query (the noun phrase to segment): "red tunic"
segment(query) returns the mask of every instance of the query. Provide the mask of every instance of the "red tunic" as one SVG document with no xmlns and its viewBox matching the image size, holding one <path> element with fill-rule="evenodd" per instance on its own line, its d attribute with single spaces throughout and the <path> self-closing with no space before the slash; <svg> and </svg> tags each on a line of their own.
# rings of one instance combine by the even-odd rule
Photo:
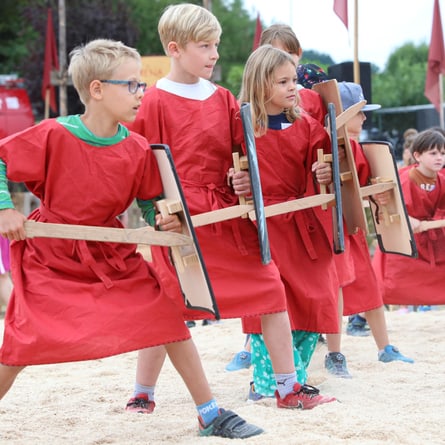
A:
<svg viewBox="0 0 445 445">
<path fill-rule="evenodd" d="M 333 333 L 338 332 L 337 302 L 338 286 L 331 245 L 322 225 L 315 215 L 312 208 L 267 218 L 267 224 L 273 258 L 277 265 L 286 288 L 287 304 L 292 329 L 314 332 Z M 304 197 L 306 190 L 306 178 L 311 177 L 311 165 L 317 158 L 317 148 L 323 148 L 325 153 L 330 152 L 329 136 L 321 125 L 309 116 L 304 115 L 285 130 L 268 130 L 267 134 L 256 139 L 256 145 L 265 206 Z M 260 333 L 260 326 L 249 319 L 243 319 L 244 332 Z"/>
<path fill-rule="evenodd" d="M 370 255 L 365 233 L 360 228 L 357 233 L 353 235 L 346 235 L 349 239 L 349 250 L 346 254 L 350 253 L 354 266 L 355 281 L 343 288 L 344 307 L 343 314 L 348 315 L 364 312 L 378 308 L 383 305 L 382 297 L 376 277 L 372 267 Z M 360 184 L 362 186 L 366 185 L 370 176 L 369 165 L 361 147 L 357 142 L 350 140 Z"/>
<path fill-rule="evenodd" d="M 414 234 L 418 253 L 417 259 L 395 254 L 384 254 L 378 249 L 375 254 L 373 261 L 373 266 L 380 283 L 385 304 L 410 305 L 440 305 L 445 304 L 445 229 L 435 229 Z M 445 219 L 445 174 L 439 172 L 434 190 L 429 192 L 422 189 L 409 178 L 409 170 L 416 167 L 412 166 L 399 172 L 406 207 L 409 215 L 420 220 Z"/>
<path fill-rule="evenodd" d="M 170 146 L 175 164 L 190 211 L 192 215 L 231 206 L 238 204 L 238 199 L 227 183 L 226 175 L 232 164 L 232 147 L 241 143 L 243 139 L 239 108 L 235 98 L 228 90 L 220 87 L 206 100 L 196 100 L 184 98 L 154 87 L 147 90 L 137 117 L 131 128 L 146 137 L 150 143 L 164 143 Z M 282 311 L 286 309 L 284 289 L 276 266 L 273 262 L 266 266 L 261 263 L 256 226 L 247 218 L 236 218 L 228 221 L 197 228 L 196 232 L 220 312 L 221 318 L 238 318 L 242 316 L 258 315 Z M 174 269 L 165 261 L 166 255 L 160 255 L 160 249 L 153 249 L 153 255 L 156 265 L 164 277 L 174 276 Z M 209 318 L 209 314 L 189 310 L 184 313 L 187 318 Z M 177 299 L 183 300 L 176 288 Z"/>
<path fill-rule="evenodd" d="M 0 353 L 0 362 L 7 365 L 43 364 L 94 359 L 189 338 L 189 333 L 183 322 L 182 315 L 160 287 L 156 274 L 136 251 L 137 245 L 37 238 L 11 243 L 11 261 L 14 290 L 7 310 L 3 343 Z M 145 140 L 135 133 L 118 144 L 101 148 L 88 145 L 76 137 L 54 120 L 47 120 L 16 135 L 3 139 L 0 143 L 0 157 L 6 162 L 8 178 L 13 181 L 22 182 L 41 200 L 41 206 L 30 215 L 30 219 L 46 222 L 121 227 L 117 218 L 132 202 L 135 197 L 150 199 L 159 194 L 162 188 L 156 162 Z"/>
</svg>

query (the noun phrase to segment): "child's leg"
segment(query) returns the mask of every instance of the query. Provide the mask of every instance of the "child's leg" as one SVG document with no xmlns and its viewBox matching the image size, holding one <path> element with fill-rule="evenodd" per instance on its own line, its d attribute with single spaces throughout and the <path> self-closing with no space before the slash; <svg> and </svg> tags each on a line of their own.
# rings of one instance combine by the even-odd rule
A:
<svg viewBox="0 0 445 445">
<path fill-rule="evenodd" d="M 377 346 L 378 350 L 382 350 L 389 344 L 389 340 L 384 312 L 383 306 L 379 307 L 379 308 L 366 312 L 366 318 Z"/>
<path fill-rule="evenodd" d="M 197 350 L 194 343 L 191 339 L 186 341 L 171 343 L 164 346 L 172 363 L 182 378 L 188 389 L 196 405 L 201 405 L 212 399 L 212 394 Z"/>
<path fill-rule="evenodd" d="M 0 364 L 0 401 L 11 387 L 15 380 L 17 376 L 25 367 L 8 366 Z"/>
<path fill-rule="evenodd" d="M 138 354 L 136 374 L 136 382 L 141 385 L 153 387 L 155 386 L 166 357 L 167 352 L 164 346 L 158 346 L 144 349 L 139 351 Z"/>
<path fill-rule="evenodd" d="M 335 334 L 326 334 L 326 338 L 328 350 L 328 353 L 335 352 L 341 352 L 341 338 L 343 314 L 343 306 L 344 308 L 343 299 L 343 295 L 342 288 L 339 288 L 338 299 L 338 315 L 339 329 L 339 333 Z"/>
<path fill-rule="evenodd" d="M 229 438 L 245 438 L 260 434 L 264 431 L 262 429 L 248 423 L 232 411 L 220 410 L 212 394 L 197 350 L 193 341 L 190 339 L 185 341 L 167 344 L 165 347 L 170 359 L 186 385 L 196 405 L 199 415 L 200 431 L 200 435 L 205 436 L 213 435 Z"/>
<path fill-rule="evenodd" d="M 297 378 L 298 382 L 304 384 L 307 380 L 307 369 L 309 365 L 318 343 L 319 334 L 317 333 L 302 331 L 293 331 L 293 344 L 296 351 L 293 355 L 299 357 L 299 363 L 295 362 L 296 369 L 297 373 Z"/>
<path fill-rule="evenodd" d="M 281 312 L 279 313 L 264 315 L 261 318 L 263 337 L 267 348 L 269 352 L 275 374 L 288 374 L 295 373 L 294 363 L 293 362 L 293 352 L 291 331 L 289 319 L 287 312 Z"/>
<path fill-rule="evenodd" d="M 398 348 L 390 344 L 389 341 L 384 310 L 384 306 L 379 307 L 379 308 L 366 312 L 366 318 L 368 321 L 370 327 L 376 344 L 379 351 L 378 356 L 379 361 L 385 362 L 397 361 L 401 361 L 409 363 L 414 363 L 414 360 L 403 355 Z"/>
<path fill-rule="evenodd" d="M 12 287 L 12 282 L 10 276 L 8 272 L 7 272 L 3 274 L 0 274 L 0 307 L 2 304 L 6 306 L 8 303 L 13 286 Z"/>
<path fill-rule="evenodd" d="M 288 408 L 311 409 L 319 404 L 328 403 L 336 400 L 335 398 L 322 396 L 316 388 L 306 385 L 302 385 L 297 382 L 297 377 L 294 365 L 294 360 L 292 340 L 289 318 L 287 312 L 282 312 L 278 313 L 261 316 L 263 337 L 271 359 L 277 386 L 277 390 L 275 394 L 277 401 L 277 406 L 281 408 Z"/>
<path fill-rule="evenodd" d="M 261 334 L 252 334 L 251 339 L 253 373 L 254 389 L 256 393 L 268 397 L 273 396 L 277 387 L 269 354 Z M 301 331 L 292 331 L 294 366 L 296 371 L 298 384 L 304 385 L 307 380 L 307 369 L 318 342 L 318 334 Z"/>
</svg>

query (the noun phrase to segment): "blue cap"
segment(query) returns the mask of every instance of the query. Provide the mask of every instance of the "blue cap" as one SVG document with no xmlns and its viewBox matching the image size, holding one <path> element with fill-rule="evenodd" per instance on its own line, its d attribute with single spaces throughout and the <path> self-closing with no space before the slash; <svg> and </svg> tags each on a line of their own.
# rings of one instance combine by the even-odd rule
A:
<svg viewBox="0 0 445 445">
<path fill-rule="evenodd" d="M 362 88 L 359 84 L 351 82 L 342 81 L 338 83 L 339 90 L 342 102 L 343 110 L 345 110 L 359 102 L 365 100 Z M 361 111 L 371 111 L 376 110 L 381 108 L 381 105 L 377 104 L 366 104 Z"/>
</svg>

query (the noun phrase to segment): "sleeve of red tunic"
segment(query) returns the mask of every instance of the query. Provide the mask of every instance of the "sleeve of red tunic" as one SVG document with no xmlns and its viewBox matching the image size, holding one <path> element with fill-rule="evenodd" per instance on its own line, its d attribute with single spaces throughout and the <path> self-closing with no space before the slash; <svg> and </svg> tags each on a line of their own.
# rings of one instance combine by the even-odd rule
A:
<svg viewBox="0 0 445 445">
<path fill-rule="evenodd" d="M 144 200 L 152 199 L 160 195 L 163 191 L 163 187 L 157 162 L 155 157 L 146 139 L 142 136 L 131 131 L 130 137 L 134 138 L 137 143 L 143 146 L 146 152 L 146 161 L 143 175 L 140 182 L 139 189 L 137 193 L 137 198 Z"/>
<path fill-rule="evenodd" d="M 299 90 L 300 100 L 300 107 L 313 118 L 319 122 L 323 127 L 325 123 L 325 117 L 327 113 L 326 107 L 320 95 L 316 91 L 304 88 Z"/>
<path fill-rule="evenodd" d="M 359 143 L 351 139 L 350 140 L 351 148 L 353 153 L 360 185 L 363 186 L 368 184 L 368 181 L 371 174 L 369 164 Z"/>
<path fill-rule="evenodd" d="M 45 167 L 47 140 L 53 127 L 57 124 L 51 119 L 12 135 L 0 141 L 0 158 L 4 161 L 7 166 L 7 178 L 15 182 L 38 181 L 45 180 Z"/>
</svg>

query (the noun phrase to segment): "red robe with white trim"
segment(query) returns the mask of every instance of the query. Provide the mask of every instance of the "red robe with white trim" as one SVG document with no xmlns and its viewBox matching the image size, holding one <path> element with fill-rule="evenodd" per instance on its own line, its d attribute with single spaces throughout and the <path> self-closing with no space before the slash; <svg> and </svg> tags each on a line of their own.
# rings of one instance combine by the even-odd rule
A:
<svg viewBox="0 0 445 445">
<path fill-rule="evenodd" d="M 272 256 L 278 267 L 286 289 L 287 305 L 292 329 L 312 332 L 329 333 L 338 333 L 337 301 L 338 291 L 338 283 L 334 265 L 331 244 L 322 225 L 311 208 L 266 218 L 271 248 Z M 328 135 L 322 126 L 308 115 L 303 115 L 289 127 L 283 130 L 268 130 L 265 135 L 256 139 L 256 144 L 264 202 L 266 206 L 304 197 L 307 185 L 306 179 L 311 176 L 311 166 L 317 159 L 317 149 L 323 148 L 325 153 L 330 153 L 330 141 Z M 261 333 L 260 324 L 246 317 L 243 321 L 244 332 Z"/>
<path fill-rule="evenodd" d="M 191 215 L 224 208 L 238 204 L 238 199 L 227 182 L 227 171 L 233 166 L 232 148 L 243 141 L 242 125 L 235 97 L 227 90 L 218 86 L 215 92 L 205 100 L 186 99 L 153 86 L 147 90 L 136 119 L 130 128 L 146 137 L 150 143 L 163 143 L 169 145 Z M 286 309 L 285 293 L 276 265 L 272 262 L 266 266 L 262 266 L 256 226 L 247 218 L 237 218 L 231 220 L 196 228 L 196 233 L 215 295 L 221 318 L 234 318 L 280 312 Z M 166 249 L 152 249 L 155 266 L 162 276 L 173 284 L 170 291 L 176 293 L 178 303 L 182 305 L 182 297 L 176 283 L 174 270 L 167 258 Z M 208 313 L 191 310 L 184 310 L 185 319 L 210 318 Z"/>
<path fill-rule="evenodd" d="M 378 248 L 373 259 L 373 266 L 380 283 L 385 304 L 408 305 L 440 305 L 445 304 L 445 229 L 441 228 L 414 234 L 419 258 L 412 258 L 395 254 L 384 254 Z M 406 207 L 409 215 L 420 220 L 428 220 L 445 219 L 445 174 L 439 171 L 434 190 L 425 191 L 409 178 L 409 171 L 416 166 L 412 166 L 399 172 L 400 179 Z"/>
<path fill-rule="evenodd" d="M 7 365 L 44 364 L 94 359 L 190 338 L 190 333 L 184 325 L 181 313 L 165 294 L 154 271 L 136 250 L 137 245 L 115 243 L 39 238 L 34 238 L 11 243 L 11 263 L 14 288 L 6 313 L 3 343 L 0 353 L 0 362 Z M 7 164 L 7 175 L 10 180 L 25 183 L 30 191 L 40 199 L 42 205 L 28 217 L 35 221 L 112 227 L 122 227 L 117 218 L 136 198 L 150 199 L 160 194 L 162 187 L 156 161 L 146 141 L 134 133 L 119 143 L 105 147 L 94 147 L 83 142 L 54 120 L 47 120 L 35 126 L 0 141 L 0 157 Z"/>
</svg>

